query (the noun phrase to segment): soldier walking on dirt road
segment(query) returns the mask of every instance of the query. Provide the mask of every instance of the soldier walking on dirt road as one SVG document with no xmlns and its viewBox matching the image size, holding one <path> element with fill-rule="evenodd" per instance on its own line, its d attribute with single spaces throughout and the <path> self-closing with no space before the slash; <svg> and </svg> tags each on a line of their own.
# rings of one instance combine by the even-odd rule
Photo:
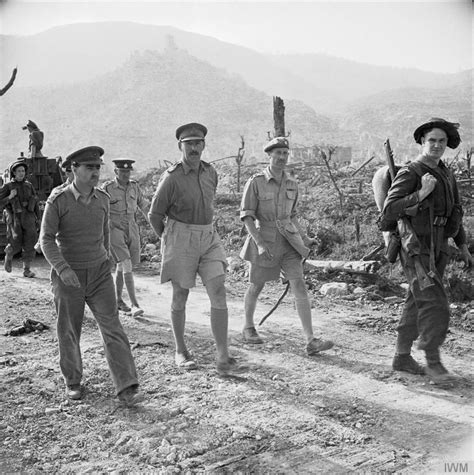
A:
<svg viewBox="0 0 474 475">
<path fill-rule="evenodd" d="M 140 238 L 138 225 L 136 221 L 136 213 L 138 209 L 147 219 L 147 209 L 149 204 L 144 197 L 137 181 L 130 179 L 134 161 L 129 159 L 114 159 L 115 168 L 114 172 L 116 176 L 114 180 L 106 181 L 101 188 L 110 195 L 110 235 L 112 256 L 117 265 L 115 281 L 118 309 L 135 317 L 142 315 L 144 311 L 140 307 L 136 296 L 133 269 L 140 261 Z M 123 300 L 122 294 L 124 282 L 131 302 L 131 309 Z"/>
<path fill-rule="evenodd" d="M 242 198 L 240 216 L 246 227 L 249 234 L 241 252 L 241 258 L 251 262 L 249 275 L 250 285 L 245 295 L 245 325 L 242 332 L 243 340 L 254 345 L 264 343 L 254 327 L 254 315 L 258 298 L 266 282 L 279 279 L 281 273 L 289 283 L 295 298 L 296 308 L 301 321 L 306 341 L 306 353 L 311 356 L 334 347 L 332 341 L 314 337 L 312 324 L 311 307 L 303 275 L 303 267 L 302 260 L 309 255 L 309 249 L 305 244 L 311 244 L 310 239 L 302 232 L 296 218 L 298 194 L 297 181 L 285 172 L 289 155 L 289 143 L 285 137 L 276 137 L 263 148 L 270 158 L 269 166 L 249 179 L 245 186 Z"/>
<path fill-rule="evenodd" d="M 41 227 L 40 242 L 45 257 L 52 267 L 51 281 L 58 320 L 57 325 L 61 370 L 67 387 L 66 392 L 69 399 L 80 399 L 82 395 L 81 381 L 83 374 L 80 340 L 85 304 L 89 306 L 98 324 L 102 337 L 106 357 L 118 398 L 123 404 L 131 405 L 138 401 L 138 380 L 129 342 L 119 319 L 113 279 L 110 271 L 109 250 L 109 195 L 97 188 L 102 162 L 103 148 L 91 146 L 72 153 L 66 160 L 70 161 L 74 175 L 73 182 L 50 195 L 46 204 Z"/>
<path fill-rule="evenodd" d="M 35 273 L 30 269 L 35 256 L 35 246 L 38 237 L 37 228 L 37 222 L 40 216 L 38 202 L 38 197 L 33 185 L 25 179 L 28 167 L 25 162 L 20 159 L 11 164 L 9 168 L 10 181 L 0 188 L 0 209 L 4 208 L 4 212 L 6 216 L 8 244 L 5 249 L 4 269 L 8 272 L 12 272 L 12 265 L 13 257 L 22 250 L 23 254 L 23 276 L 30 278 L 35 277 Z"/>
<path fill-rule="evenodd" d="M 384 206 L 384 215 L 387 220 L 394 220 L 404 216 L 408 218 L 421 245 L 421 263 L 432 279 L 432 285 L 422 288 L 418 276 L 415 258 L 402 247 L 400 251 L 400 259 L 409 284 L 409 289 L 397 331 L 396 353 L 392 363 L 393 369 L 416 374 L 426 373 L 434 383 L 449 383 L 455 379 L 446 369 L 441 362 L 439 349 L 445 339 L 448 329 L 450 317 L 449 304 L 442 280 L 443 274 L 449 259 L 448 237 L 452 237 L 459 248 L 466 267 L 472 267 L 472 259 L 466 243 L 466 234 L 462 225 L 462 211 L 456 182 L 452 172 L 441 159 L 447 147 L 454 149 L 458 147 L 461 140 L 457 129 L 459 125 L 439 118 L 433 118 L 416 128 L 413 139 L 421 146 L 421 154 L 414 160 L 425 171 L 421 178 L 412 168 L 404 167 L 397 174 L 388 193 Z M 424 369 L 411 356 L 412 343 L 419 337 L 418 348 L 425 351 L 427 365 Z"/>
<path fill-rule="evenodd" d="M 171 307 L 171 321 L 176 345 L 175 362 L 178 367 L 188 370 L 195 369 L 197 365 L 187 347 L 184 339 L 186 305 L 190 289 L 195 286 L 197 273 L 201 278 L 211 302 L 210 322 L 217 349 L 217 372 L 222 375 L 245 371 L 228 353 L 228 312 L 224 282 L 227 263 L 223 246 L 213 224 L 214 210 L 213 206 L 218 180 L 216 171 L 212 165 L 201 160 L 201 156 L 205 146 L 206 127 L 198 123 L 188 123 L 177 128 L 176 133 L 179 149 L 182 154 L 181 160 L 166 171 L 161 178 L 154 195 L 149 213 L 149 220 L 156 233 L 162 238 L 161 250 L 162 254 L 161 283 L 172 281 L 173 293 Z"/>
</svg>

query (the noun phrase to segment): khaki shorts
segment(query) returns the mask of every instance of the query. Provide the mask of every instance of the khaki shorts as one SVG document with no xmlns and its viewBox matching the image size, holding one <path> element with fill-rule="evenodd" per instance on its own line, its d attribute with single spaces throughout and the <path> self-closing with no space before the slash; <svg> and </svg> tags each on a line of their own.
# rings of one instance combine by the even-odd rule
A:
<svg viewBox="0 0 474 475">
<path fill-rule="evenodd" d="M 204 285 L 210 280 L 226 273 L 227 262 L 223 246 L 219 237 L 212 224 L 204 225 L 185 224 L 174 220 L 168 220 L 162 238 L 161 250 L 162 254 L 161 277 L 161 284 L 170 281 L 178 284 L 183 288 L 189 289 L 196 285 L 196 275 L 199 274 Z"/>
<path fill-rule="evenodd" d="M 126 231 L 111 226 L 110 235 L 110 243 L 114 260 L 117 263 L 121 262 L 127 259 L 131 260 L 133 265 L 136 265 L 140 263 L 140 238 L 137 224 L 134 222 L 130 222 Z"/>
<path fill-rule="evenodd" d="M 256 284 L 274 280 L 278 280 L 281 276 L 284 281 L 301 278 L 303 278 L 303 272 L 302 257 L 288 242 L 280 233 L 276 233 L 276 239 L 275 243 L 266 243 L 270 248 L 273 257 L 270 261 L 263 256 L 259 256 L 250 262 L 249 277 L 249 281 Z"/>
</svg>

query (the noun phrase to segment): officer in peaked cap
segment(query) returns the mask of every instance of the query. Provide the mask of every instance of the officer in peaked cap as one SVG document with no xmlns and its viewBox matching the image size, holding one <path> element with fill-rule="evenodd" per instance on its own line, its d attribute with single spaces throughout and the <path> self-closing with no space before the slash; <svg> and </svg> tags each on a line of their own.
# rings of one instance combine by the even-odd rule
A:
<svg viewBox="0 0 474 475">
<path fill-rule="evenodd" d="M 126 170 L 133 170 L 133 163 L 135 163 L 135 160 L 127 159 L 115 159 L 111 161 L 115 164 L 115 169 Z"/>
<path fill-rule="evenodd" d="M 103 339 L 106 359 L 119 400 L 128 405 L 136 402 L 138 387 L 136 370 L 128 339 L 120 322 L 110 264 L 110 196 L 97 187 L 104 150 L 97 146 L 88 146 L 72 153 L 65 159 L 71 163 L 74 176 L 74 181 L 48 196 L 41 225 L 40 245 L 44 255 L 51 266 L 51 282 L 57 315 L 57 331 L 61 369 L 66 387 L 66 394 L 69 399 L 81 399 L 83 394 L 81 384 L 83 369 L 81 357 L 80 340 L 85 304 L 89 306 L 96 320 Z"/>
<path fill-rule="evenodd" d="M 149 203 L 144 197 L 138 182 L 130 178 L 130 174 L 133 169 L 134 160 L 123 158 L 112 160 L 115 165 L 115 179 L 107 181 L 102 185 L 103 190 L 110 195 L 110 231 L 112 256 L 116 264 L 115 283 L 116 296 L 119 310 L 137 317 L 143 314 L 144 310 L 140 307 L 136 295 L 134 281 L 133 269 L 140 261 L 140 240 L 139 229 L 136 219 L 136 212 L 139 210 L 147 220 Z M 125 303 L 122 296 L 124 283 L 130 299 L 131 308 Z"/>
<path fill-rule="evenodd" d="M 97 146 L 89 146 L 78 150 L 72 153 L 66 157 L 65 161 L 68 161 L 74 166 L 85 164 L 102 164 L 103 162 L 102 158 L 104 151 L 101 147 Z"/>
<path fill-rule="evenodd" d="M 175 363 L 180 369 L 191 370 L 198 366 L 187 348 L 185 338 L 186 305 L 190 289 L 196 285 L 196 276 L 199 275 L 206 288 L 210 302 L 211 328 L 216 343 L 217 357 L 217 372 L 222 375 L 240 372 L 244 370 L 228 353 L 228 311 L 226 299 L 225 276 L 227 263 L 224 248 L 213 224 L 214 210 L 214 201 L 218 180 L 217 172 L 212 165 L 201 160 L 208 128 L 199 123 L 193 122 L 182 125 L 176 129 L 176 137 L 181 155 L 181 160 L 166 171 L 162 176 L 155 192 L 148 216 L 152 227 L 159 236 L 166 235 L 166 239 L 162 240 L 162 252 L 161 283 L 172 281 L 173 293 L 171 305 L 171 320 L 175 341 Z"/>
<path fill-rule="evenodd" d="M 439 118 L 432 118 L 415 129 L 413 136 L 415 140 L 421 147 L 419 155 L 407 166 L 400 169 L 392 183 L 384 203 L 383 214 L 388 221 L 396 220 L 403 216 L 408 217 L 415 238 L 420 246 L 420 253 L 416 257 L 407 252 L 403 246 L 400 250 L 400 259 L 407 281 L 410 285 L 397 329 L 397 338 L 392 366 L 394 370 L 403 371 L 414 374 L 426 374 L 434 384 L 452 384 L 458 379 L 447 371 L 440 360 L 440 348 L 446 337 L 449 328 L 450 312 L 449 304 L 443 283 L 443 274 L 449 259 L 449 250 L 448 239 L 452 237 L 460 252 L 460 256 L 467 267 L 471 267 L 473 262 L 468 247 L 466 233 L 462 223 L 462 207 L 454 173 L 444 164 L 442 157 L 447 147 L 455 149 L 461 141 L 458 131 L 459 124 Z M 418 277 L 417 264 L 430 271 L 432 285 L 422 286 Z M 422 367 L 411 355 L 412 346 L 416 340 L 418 349 L 425 351 L 426 366 Z"/>
<path fill-rule="evenodd" d="M 204 140 L 207 134 L 207 129 L 203 124 L 193 122 L 193 123 L 184 124 L 176 129 L 176 138 L 181 142 L 196 140 Z"/>
<path fill-rule="evenodd" d="M 303 259 L 309 255 L 309 247 L 314 241 L 308 237 L 299 224 L 297 216 L 298 186 L 296 179 L 285 171 L 289 156 L 289 143 L 286 137 L 276 137 L 266 143 L 263 149 L 269 156 L 269 166 L 249 179 L 244 188 L 240 211 L 240 216 L 248 232 L 248 236 L 240 254 L 241 259 L 249 261 L 250 265 L 249 279 L 250 283 L 245 296 L 245 320 L 242 336 L 244 341 L 251 344 L 263 344 L 262 340 L 255 328 L 254 315 L 259 295 L 268 281 L 278 280 L 281 274 L 288 281 L 295 299 L 296 309 L 302 325 L 306 341 L 305 351 L 310 357 L 333 347 L 333 341 L 315 337 L 313 333 L 311 306 L 303 276 Z"/>
</svg>

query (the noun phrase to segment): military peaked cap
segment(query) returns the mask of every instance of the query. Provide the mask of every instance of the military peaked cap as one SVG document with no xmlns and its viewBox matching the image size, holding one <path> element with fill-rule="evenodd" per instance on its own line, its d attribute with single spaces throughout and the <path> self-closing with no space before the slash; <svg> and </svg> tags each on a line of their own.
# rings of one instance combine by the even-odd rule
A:
<svg viewBox="0 0 474 475">
<path fill-rule="evenodd" d="M 176 129 L 176 137 L 180 142 L 195 140 L 203 140 L 207 134 L 207 129 L 204 125 L 197 123 L 189 123 L 181 126 Z"/>
<path fill-rule="evenodd" d="M 421 144 L 421 138 L 423 137 L 427 130 L 430 130 L 434 128 L 439 128 L 445 131 L 448 137 L 447 147 L 454 149 L 458 147 L 461 141 L 461 139 L 457 129 L 458 129 L 460 124 L 447 121 L 441 118 L 431 118 L 429 121 L 423 124 L 416 129 L 413 135 L 415 140 L 419 144 Z"/>
<path fill-rule="evenodd" d="M 279 148 L 284 148 L 289 149 L 289 144 L 288 140 L 284 137 L 275 137 L 265 145 L 264 150 L 264 152 L 269 152 L 274 149 Z"/>
<path fill-rule="evenodd" d="M 83 164 L 87 163 L 94 164 L 99 164 L 103 163 L 101 157 L 104 153 L 104 150 L 100 147 L 96 146 L 89 146 L 71 153 L 67 158 L 66 156 L 66 161 L 70 161 L 71 164 Z"/>
<path fill-rule="evenodd" d="M 135 160 L 127 159 L 114 159 L 116 160 L 112 160 L 115 165 L 116 168 L 119 169 L 129 170 L 133 170 L 133 165 L 131 164 L 135 163 Z"/>
</svg>

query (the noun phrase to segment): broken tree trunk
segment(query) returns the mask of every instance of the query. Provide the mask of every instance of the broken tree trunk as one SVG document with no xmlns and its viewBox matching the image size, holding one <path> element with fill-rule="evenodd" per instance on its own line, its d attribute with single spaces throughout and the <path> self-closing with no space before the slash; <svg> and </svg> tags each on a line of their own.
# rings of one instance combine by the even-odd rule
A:
<svg viewBox="0 0 474 475">
<path fill-rule="evenodd" d="M 14 68 L 10 79 L 8 83 L 1 89 L 0 90 L 0 96 L 3 96 L 13 84 L 14 80 L 15 80 L 17 72 L 17 68 Z"/>
<path fill-rule="evenodd" d="M 273 98 L 273 109 L 274 127 L 274 131 L 275 137 L 286 137 L 285 128 L 285 108 L 283 100 L 279 97 L 275 96 Z"/>
<path fill-rule="evenodd" d="M 306 263 L 313 267 L 321 269 L 328 270 L 343 271 L 351 273 L 375 273 L 381 266 L 380 262 L 376 260 L 366 261 L 333 261 L 311 260 L 307 259 Z"/>
</svg>

